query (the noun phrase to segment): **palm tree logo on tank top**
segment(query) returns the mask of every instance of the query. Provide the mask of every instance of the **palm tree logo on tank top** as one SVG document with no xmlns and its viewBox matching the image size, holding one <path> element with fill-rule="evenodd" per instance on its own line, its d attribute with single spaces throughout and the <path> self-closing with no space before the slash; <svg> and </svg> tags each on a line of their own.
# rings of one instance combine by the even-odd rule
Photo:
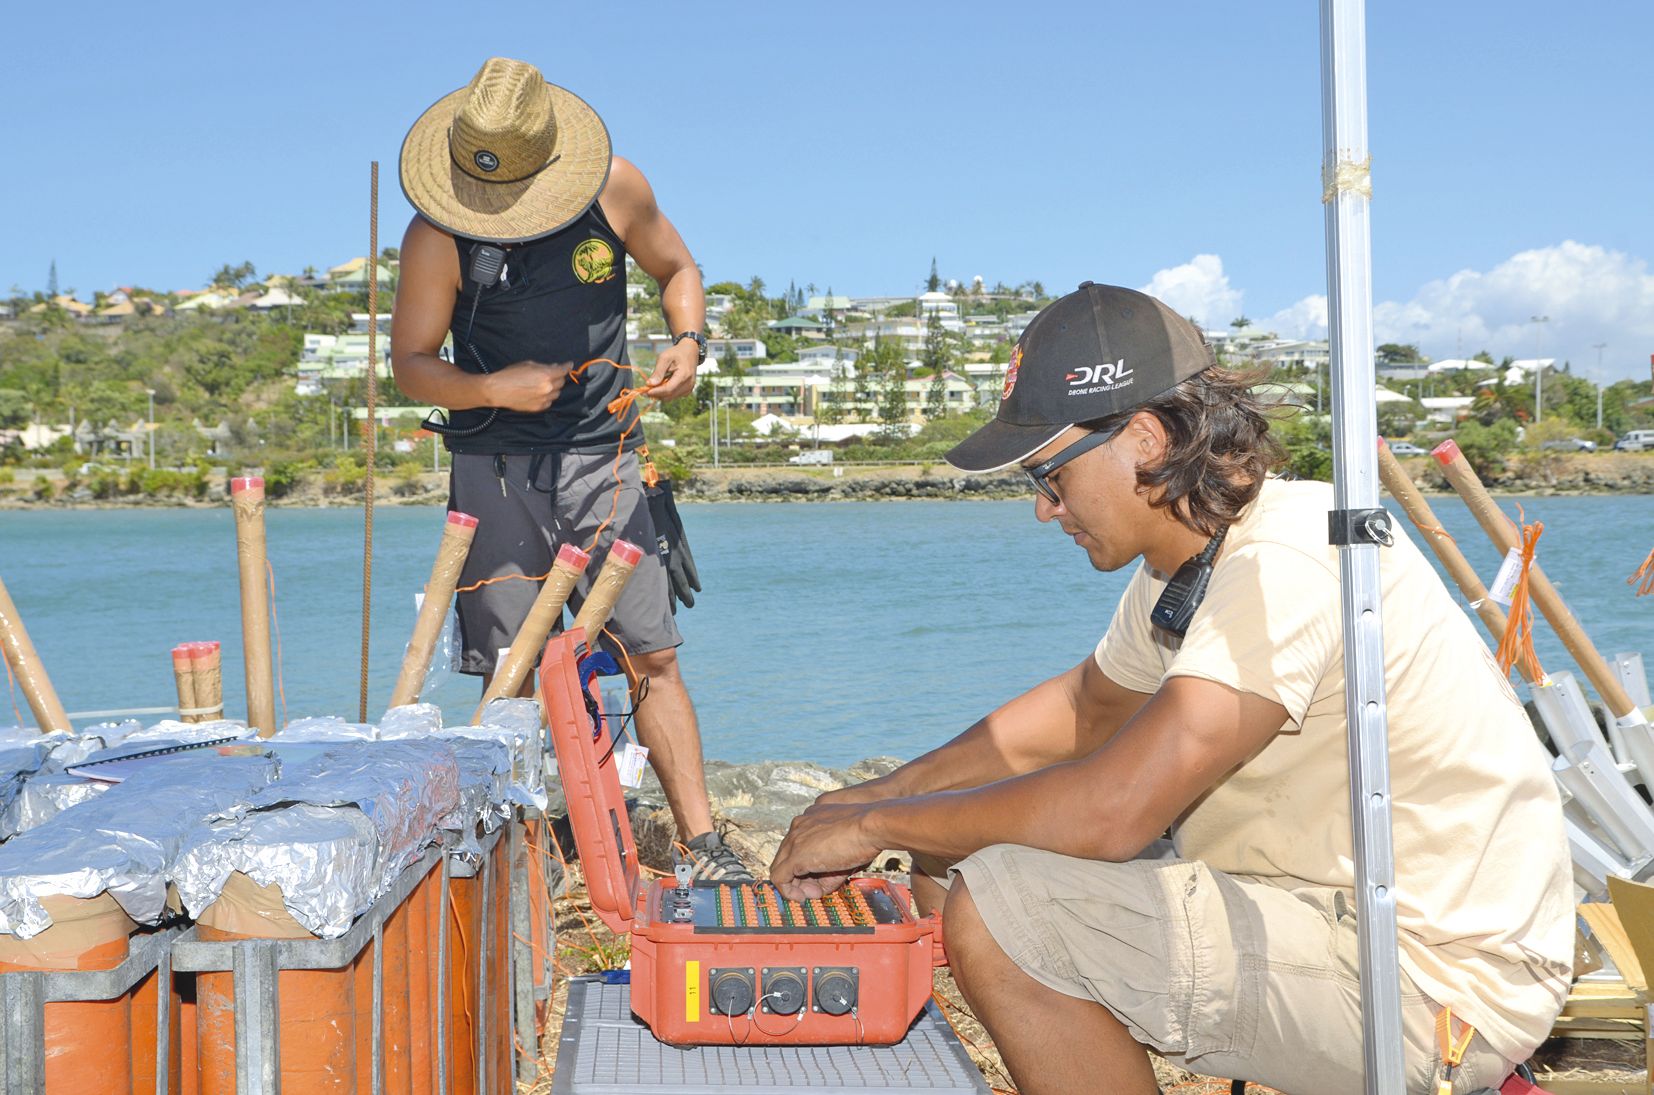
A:
<svg viewBox="0 0 1654 1095">
<path fill-rule="evenodd" d="M 614 277 L 614 251 L 606 241 L 596 238 L 589 238 L 575 247 L 572 257 L 572 265 L 575 275 L 582 283 L 595 284 L 604 282 Z"/>
</svg>

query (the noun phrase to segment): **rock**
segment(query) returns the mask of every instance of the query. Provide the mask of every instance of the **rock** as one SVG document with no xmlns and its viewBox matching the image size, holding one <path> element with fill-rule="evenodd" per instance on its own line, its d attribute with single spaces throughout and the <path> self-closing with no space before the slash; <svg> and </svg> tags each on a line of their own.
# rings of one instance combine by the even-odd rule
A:
<svg viewBox="0 0 1654 1095">
<path fill-rule="evenodd" d="M 793 818 L 823 793 L 883 776 L 903 763 L 896 757 L 883 756 L 863 760 L 845 769 L 833 769 L 806 761 L 767 761 L 741 765 L 718 761 L 706 762 L 706 780 L 714 817 L 725 840 L 750 865 L 759 869 L 767 868 Z M 662 789 L 652 770 L 646 770 L 642 787 L 627 794 L 633 832 L 641 863 L 658 870 L 671 871 L 674 846 L 679 837 Z M 907 871 L 908 863 L 904 852 L 882 852 L 875 862 L 876 869 Z M 560 782 L 548 786 L 548 817 L 566 813 Z"/>
</svg>

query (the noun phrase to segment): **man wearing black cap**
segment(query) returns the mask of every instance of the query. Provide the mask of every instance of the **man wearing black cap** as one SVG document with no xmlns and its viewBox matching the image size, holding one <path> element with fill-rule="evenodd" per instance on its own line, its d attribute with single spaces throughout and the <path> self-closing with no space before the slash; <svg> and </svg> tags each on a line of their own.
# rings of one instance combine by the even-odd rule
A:
<svg viewBox="0 0 1654 1095">
<path fill-rule="evenodd" d="M 1131 290 L 1088 283 L 1039 314 L 1012 353 L 997 417 L 948 454 L 968 472 L 1020 465 L 1035 488 L 1036 518 L 1059 525 L 1103 572 L 1139 564 L 1096 650 L 1072 670 L 1015 698 L 942 747 L 875 781 L 827 795 L 795 821 L 771 869 L 787 897 L 816 897 L 889 847 L 914 853 L 914 895 L 922 910 L 945 908 L 946 944 L 955 976 L 1024 1093 L 1157 1090 L 1145 1047 L 1198 1073 L 1259 1082 L 1287 1092 L 1333 1095 L 1363 1090 L 1338 557 L 1327 536 L 1330 487 L 1270 477 L 1279 452 L 1247 378 L 1214 365 L 1197 329 L 1158 301 Z M 1474 627 L 1411 542 L 1401 538 L 1381 559 L 1407 1090 L 1436 1091 L 1435 1018 L 1444 1005 L 1475 1030 L 1451 1090 L 1496 1086 L 1547 1036 L 1571 980 L 1572 876 L 1549 760 Z"/>
</svg>

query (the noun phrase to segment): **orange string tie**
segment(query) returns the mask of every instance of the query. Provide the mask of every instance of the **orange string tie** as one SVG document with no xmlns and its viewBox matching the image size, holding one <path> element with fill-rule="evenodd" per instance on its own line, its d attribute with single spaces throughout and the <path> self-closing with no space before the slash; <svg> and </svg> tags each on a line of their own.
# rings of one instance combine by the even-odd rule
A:
<svg viewBox="0 0 1654 1095">
<path fill-rule="evenodd" d="M 625 454 L 625 442 L 640 419 L 635 418 L 621 432 L 612 469 L 615 480 L 610 512 L 598 526 L 585 550 L 589 553 L 593 552 L 602 534 L 614 521 L 618 513 L 619 496 L 624 488 L 619 469 Z M 641 386 L 623 388 L 619 395 L 606 405 L 607 412 L 618 418 L 623 417 L 639 398 L 648 396 L 660 386 L 649 381 Z M 495 583 L 516 580 L 543 582 L 550 577 L 551 571 L 541 574 L 508 574 L 480 580 L 471 584 L 457 587 L 455 593 L 471 592 Z M 636 371 L 636 366 L 603 358 L 588 360 L 570 369 L 567 379 L 576 384 L 580 383 L 581 376 L 592 366 L 606 364 L 619 370 Z M 658 478 L 651 465 L 644 473 L 647 479 L 651 474 Z M 655 482 L 649 481 L 647 485 L 653 486 Z"/>
<path fill-rule="evenodd" d="M 1639 597 L 1654 592 L 1654 549 L 1642 563 L 1638 570 L 1627 580 L 1627 584 L 1636 585 L 1640 582 L 1635 595 Z"/>
<path fill-rule="evenodd" d="M 1520 572 L 1512 597 L 1505 629 L 1496 652 L 1496 658 L 1502 671 L 1507 674 L 1519 661 L 1530 680 L 1541 681 L 1545 679 L 1533 646 L 1533 612 L 1530 597 L 1530 575 L 1537 543 L 1545 526 L 1540 522 L 1521 525 L 1520 550 Z"/>
</svg>

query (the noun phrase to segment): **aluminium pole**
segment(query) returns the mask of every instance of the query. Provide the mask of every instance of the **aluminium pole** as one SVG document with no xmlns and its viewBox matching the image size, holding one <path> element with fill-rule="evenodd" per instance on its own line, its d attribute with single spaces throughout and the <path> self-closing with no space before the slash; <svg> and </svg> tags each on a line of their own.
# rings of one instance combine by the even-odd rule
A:
<svg viewBox="0 0 1654 1095">
<path fill-rule="evenodd" d="M 1405 1088 L 1385 694 L 1379 551 L 1392 540 L 1387 514 L 1379 505 L 1369 229 L 1370 159 L 1367 147 L 1364 0 L 1321 0 L 1323 175 L 1329 307 L 1329 337 L 1335 507 L 1329 531 L 1339 550 L 1363 1039 L 1365 1090 L 1371 1095 L 1403 1095 Z"/>
</svg>

